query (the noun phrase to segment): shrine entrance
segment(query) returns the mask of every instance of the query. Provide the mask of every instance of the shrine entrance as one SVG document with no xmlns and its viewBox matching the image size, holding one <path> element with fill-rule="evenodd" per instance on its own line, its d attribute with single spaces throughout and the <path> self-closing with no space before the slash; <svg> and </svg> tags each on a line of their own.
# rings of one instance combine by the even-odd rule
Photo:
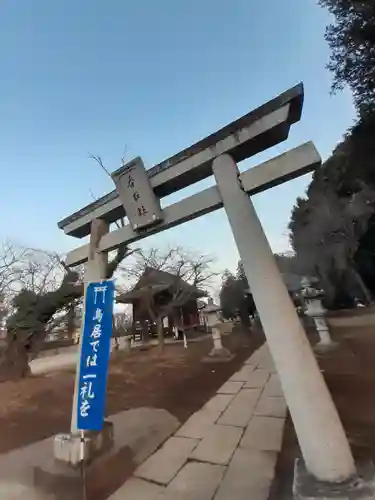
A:
<svg viewBox="0 0 375 500">
<path fill-rule="evenodd" d="M 69 253 L 66 260 L 68 267 L 86 262 L 86 280 L 101 280 L 104 276 L 108 251 L 115 249 L 224 207 L 232 230 L 274 363 L 278 372 L 306 466 L 311 474 L 321 481 L 336 483 L 353 477 L 356 471 L 352 455 L 340 420 L 301 323 L 276 264 L 273 254 L 251 200 L 252 195 L 302 175 L 319 167 L 321 159 L 313 144 L 309 142 L 242 173 L 238 171 L 237 163 L 287 139 L 291 125 L 300 120 L 303 103 L 303 86 L 300 84 L 195 144 L 147 171 L 139 157 L 112 174 L 117 189 L 60 222 L 59 226 L 66 234 L 79 238 L 90 235 L 90 244 L 81 246 Z M 216 178 L 216 185 L 162 209 L 159 199 L 212 175 Z M 109 224 L 126 215 L 129 221 L 125 226 L 109 233 Z M 77 428 L 72 419 L 72 432 Z"/>
</svg>

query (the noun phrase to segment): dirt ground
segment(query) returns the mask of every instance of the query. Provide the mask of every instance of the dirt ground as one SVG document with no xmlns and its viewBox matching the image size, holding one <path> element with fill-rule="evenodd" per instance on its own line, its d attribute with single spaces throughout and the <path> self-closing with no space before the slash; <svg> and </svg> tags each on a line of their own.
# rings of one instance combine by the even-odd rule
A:
<svg viewBox="0 0 375 500">
<path fill-rule="evenodd" d="M 333 352 L 319 356 L 318 360 L 329 388 L 339 412 L 355 457 L 359 460 L 372 459 L 375 463 L 375 327 L 361 327 L 356 329 L 350 328 L 337 328 L 333 330 L 333 336 L 339 343 L 339 349 Z M 279 457 L 276 469 L 276 477 L 268 500 L 291 500 L 292 492 L 293 469 L 295 458 L 301 456 L 290 415 L 288 416 L 281 453 Z"/>
<path fill-rule="evenodd" d="M 163 408 L 175 416 L 182 422 L 203 405 L 216 391 L 241 365 L 263 341 L 262 333 L 237 332 L 223 338 L 224 344 L 235 354 L 235 358 L 228 363 L 207 364 L 200 361 L 212 349 L 212 340 L 208 338 L 202 341 L 190 343 L 186 350 L 181 344 L 166 345 L 164 355 L 159 355 L 156 347 L 146 351 L 135 350 L 127 357 L 118 352 L 110 363 L 107 394 L 107 415 L 138 407 L 150 407 Z M 0 385 L 0 453 L 35 442 L 59 432 L 68 431 L 70 423 L 74 377 L 73 371 L 63 371 L 44 376 L 35 376 L 16 383 L 7 382 Z"/>
</svg>

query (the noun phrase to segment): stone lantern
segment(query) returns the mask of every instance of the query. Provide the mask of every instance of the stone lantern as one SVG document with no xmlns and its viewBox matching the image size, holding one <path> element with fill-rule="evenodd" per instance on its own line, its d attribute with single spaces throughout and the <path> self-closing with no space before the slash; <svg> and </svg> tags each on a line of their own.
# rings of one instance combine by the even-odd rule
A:
<svg viewBox="0 0 375 500">
<path fill-rule="evenodd" d="M 209 298 L 207 303 L 203 309 L 202 310 L 204 317 L 206 325 L 209 329 L 210 329 L 219 323 L 220 323 L 220 313 L 221 309 L 218 305 L 214 304 L 213 299 Z"/>
<path fill-rule="evenodd" d="M 314 323 L 320 339 L 319 343 L 315 346 L 317 350 L 324 350 L 333 348 L 336 344 L 332 340 L 327 322 L 325 318 L 326 311 L 322 304 L 322 300 L 325 294 L 324 291 L 313 286 L 311 282 L 308 278 L 303 278 L 302 283 L 302 295 L 304 299 L 306 315 L 314 320 Z"/>
<path fill-rule="evenodd" d="M 222 342 L 220 328 L 221 319 L 220 316 L 221 309 L 218 305 L 214 304 L 213 299 L 209 298 L 206 306 L 202 310 L 204 317 L 206 325 L 212 332 L 213 344 L 213 348 L 209 354 L 205 359 L 207 361 L 226 361 L 232 359 L 233 355 L 227 349 L 223 347 Z"/>
</svg>

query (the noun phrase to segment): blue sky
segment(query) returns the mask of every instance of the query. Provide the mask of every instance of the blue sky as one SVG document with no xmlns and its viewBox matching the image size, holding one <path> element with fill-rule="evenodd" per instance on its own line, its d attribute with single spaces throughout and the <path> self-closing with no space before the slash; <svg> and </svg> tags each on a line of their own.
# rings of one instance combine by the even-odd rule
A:
<svg viewBox="0 0 375 500">
<path fill-rule="evenodd" d="M 325 67 L 329 57 L 329 50 L 324 40 L 324 30 L 331 17 L 312 0 L 273 0 L 269 2 L 242 0 L 137 1 L 111 0 L 3 0 L 1 4 L 0 27 L 0 55 L 1 67 L 0 90 L 1 208 L 0 235 L 30 246 L 65 252 L 81 243 L 58 230 L 57 221 L 92 201 L 90 190 L 98 197 L 113 189 L 111 181 L 88 157 L 88 152 L 101 155 L 109 171 L 117 169 L 125 146 L 129 160 L 139 155 L 149 167 L 195 142 L 302 80 L 305 85 L 305 104 L 301 122 L 293 126 L 288 141 L 241 164 L 241 168 L 247 168 L 308 140 L 313 140 L 325 159 L 355 118 L 349 92 L 330 97 L 331 76 Z M 223 210 L 148 239 L 146 245 L 166 245 L 176 243 L 218 256 L 218 268 L 235 267 L 238 257 Z M 309 180 L 309 175 L 254 197 L 255 204 L 274 251 L 287 250 L 288 242 L 286 231 L 291 209 L 297 196 L 303 194 Z M 212 178 L 170 197 L 174 201 L 212 184 Z"/>
</svg>

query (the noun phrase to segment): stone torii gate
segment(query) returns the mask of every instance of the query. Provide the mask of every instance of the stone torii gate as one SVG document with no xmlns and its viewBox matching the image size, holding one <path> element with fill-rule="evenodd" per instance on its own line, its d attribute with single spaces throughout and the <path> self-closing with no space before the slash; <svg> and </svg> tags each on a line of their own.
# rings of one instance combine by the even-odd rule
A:
<svg viewBox="0 0 375 500">
<path fill-rule="evenodd" d="M 275 365 L 293 421 L 307 469 L 317 480 L 335 483 L 342 482 L 356 475 L 355 465 L 342 425 L 311 348 L 278 269 L 272 252 L 249 195 L 255 194 L 314 170 L 322 161 L 311 141 L 240 174 L 237 167 L 237 163 L 286 139 L 292 124 L 300 120 L 303 102 L 303 85 L 299 84 L 281 95 L 158 165 L 146 171 L 139 157 L 112 174 L 117 189 L 61 221 L 58 225 L 66 234 L 79 238 L 90 235 L 90 243 L 79 247 L 67 255 L 66 264 L 71 267 L 86 262 L 86 280 L 103 279 L 109 251 L 224 207 L 231 227 Z M 216 185 L 162 209 L 159 199 L 205 178 L 214 174 Z M 123 228 L 110 232 L 109 224 L 126 215 L 130 221 Z M 73 417 L 71 432 L 77 431 Z"/>
</svg>

